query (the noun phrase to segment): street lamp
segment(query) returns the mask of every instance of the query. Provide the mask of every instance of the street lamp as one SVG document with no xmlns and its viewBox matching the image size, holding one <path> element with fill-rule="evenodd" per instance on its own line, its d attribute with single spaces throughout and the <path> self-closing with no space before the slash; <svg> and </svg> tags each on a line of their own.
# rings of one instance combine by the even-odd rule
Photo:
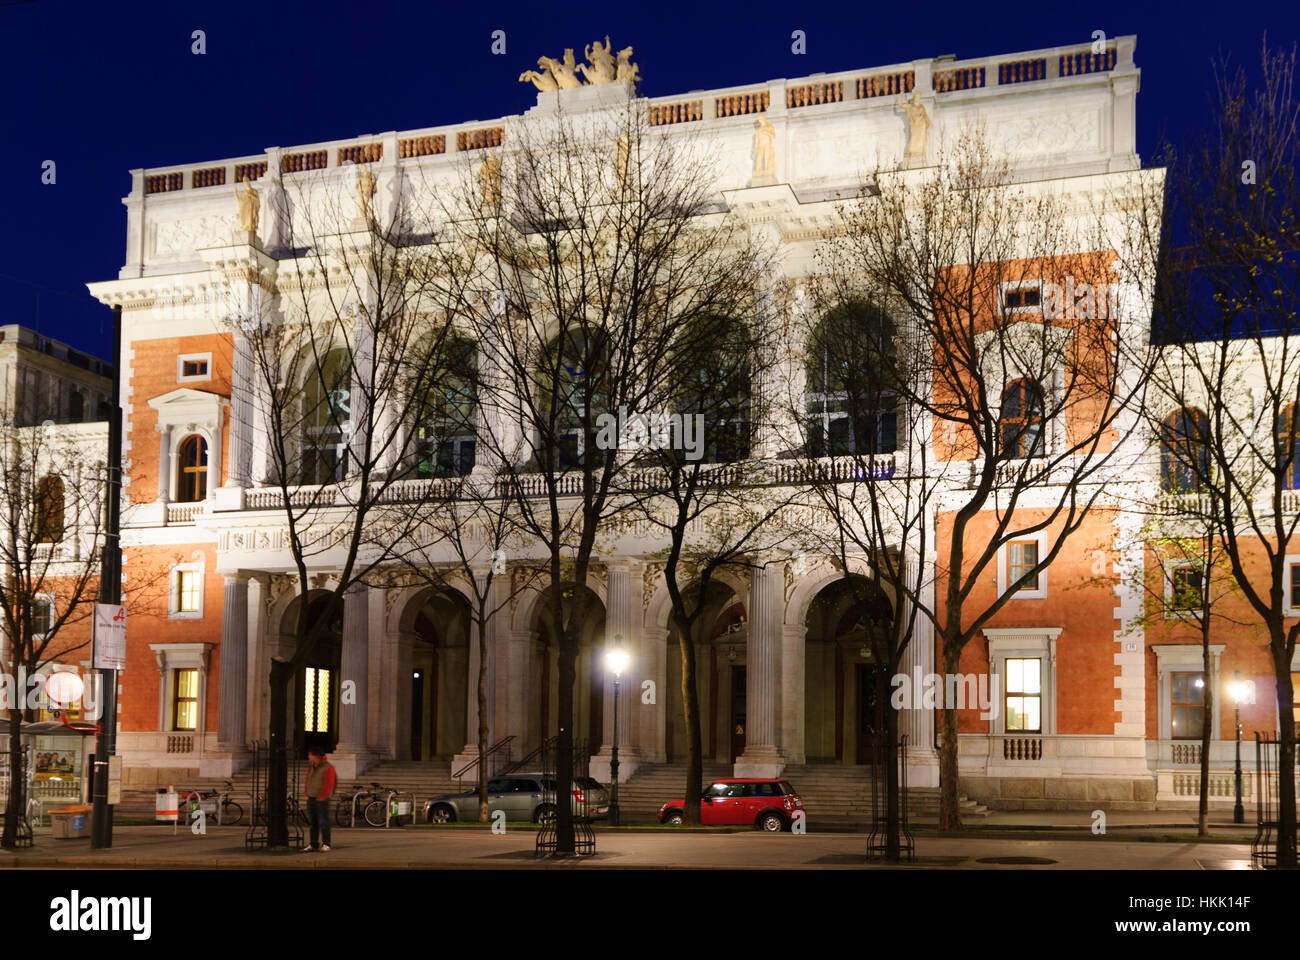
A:
<svg viewBox="0 0 1300 960">
<path fill-rule="evenodd" d="M 1241 737 L 1240 712 L 1240 705 L 1246 697 L 1246 685 L 1240 681 L 1240 670 L 1234 672 L 1234 681 L 1229 687 L 1229 692 L 1234 702 L 1235 734 L 1235 802 L 1233 814 L 1234 823 L 1244 823 L 1244 810 L 1242 798 Z"/>
<path fill-rule="evenodd" d="M 609 811 L 609 825 L 619 827 L 618 779 L 619 771 L 618 746 L 619 742 L 618 711 L 621 673 L 626 669 L 629 659 L 627 652 L 621 647 L 622 636 L 616 633 L 614 643 L 606 653 L 605 658 L 607 668 L 614 676 L 614 686 L 613 744 L 611 754 L 611 799 Z"/>
</svg>

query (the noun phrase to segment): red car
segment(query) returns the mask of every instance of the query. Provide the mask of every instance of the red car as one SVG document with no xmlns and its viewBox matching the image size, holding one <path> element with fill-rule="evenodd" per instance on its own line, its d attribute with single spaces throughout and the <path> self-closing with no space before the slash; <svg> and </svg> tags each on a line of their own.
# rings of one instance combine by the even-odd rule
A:
<svg viewBox="0 0 1300 960">
<path fill-rule="evenodd" d="M 796 811 L 803 810 L 802 801 L 788 780 L 740 778 L 716 781 L 704 791 L 701 800 L 701 823 L 705 825 L 751 825 L 768 832 L 778 832 L 790 829 Z M 663 805 L 658 815 L 659 822 L 666 824 L 684 824 L 684 801 L 676 800 Z"/>
</svg>

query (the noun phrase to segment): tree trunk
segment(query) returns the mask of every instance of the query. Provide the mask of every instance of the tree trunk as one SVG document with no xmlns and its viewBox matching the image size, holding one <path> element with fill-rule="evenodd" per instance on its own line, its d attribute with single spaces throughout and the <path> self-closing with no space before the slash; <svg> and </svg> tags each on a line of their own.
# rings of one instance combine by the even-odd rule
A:
<svg viewBox="0 0 1300 960">
<path fill-rule="evenodd" d="M 20 722 L 22 718 L 22 709 L 11 709 L 9 713 L 10 723 L 9 752 L 10 783 L 8 793 L 8 803 L 4 821 L 3 838 L 0 842 L 0 848 L 13 849 L 17 847 L 19 824 L 19 817 L 25 813 L 25 774 Z M 21 698 L 22 694 L 16 694 Z"/>
<path fill-rule="evenodd" d="M 267 822 L 268 848 L 288 846 L 289 841 L 285 807 L 288 793 L 288 760 L 287 737 L 289 715 L 288 704 L 288 688 L 294 672 L 291 663 L 273 658 L 271 663 L 270 682 L 269 766 L 266 793 L 264 799 Z"/>
<path fill-rule="evenodd" d="M 685 825 L 701 825 L 702 760 L 702 728 L 699 708 L 696 672 L 696 651 L 689 629 L 683 629 L 680 617 L 677 626 L 681 649 L 683 710 L 687 743 L 687 758 L 683 816 Z"/>
<path fill-rule="evenodd" d="M 1198 836 L 1208 836 L 1208 784 L 1210 760 L 1210 749 L 1214 700 L 1213 686 L 1209 681 L 1211 674 L 1210 670 L 1209 621 L 1208 616 L 1204 610 L 1201 620 L 1202 640 L 1203 676 L 1205 680 L 1203 711 L 1204 718 L 1201 742 L 1198 821 Z"/>
<path fill-rule="evenodd" d="M 576 662 L 578 651 L 576 631 L 581 626 L 579 622 L 570 630 L 565 630 L 561 635 L 559 662 L 558 717 L 558 736 L 556 748 L 556 855 L 574 855 L 576 851 L 572 804 L 573 752 L 574 741 L 573 734 L 574 697 L 576 681 Z"/>
<path fill-rule="evenodd" d="M 883 717 L 883 723 L 876 724 L 884 739 L 886 803 L 886 861 L 898 863 L 901 859 L 901 817 L 898 736 L 898 712 L 888 704 L 890 689 L 886 672 L 877 670 L 875 679 L 878 716 Z"/>
<path fill-rule="evenodd" d="M 478 776 L 479 822 L 489 822 L 487 757 L 488 743 L 487 692 L 487 625 L 482 609 L 478 621 L 479 668 L 477 689 L 478 707 Z"/>
<path fill-rule="evenodd" d="M 940 754 L 940 806 L 939 831 L 958 831 L 962 829 L 958 801 L 958 739 L 956 706 L 945 701 L 942 713 L 942 740 Z M 956 675 L 958 664 L 952 661 L 960 659 L 952 653 L 952 646 L 944 642 L 944 667 L 946 675 Z"/>
<path fill-rule="evenodd" d="M 1275 657 L 1275 667 L 1278 711 L 1281 718 L 1277 766 L 1279 782 L 1278 799 L 1277 866 L 1284 868 L 1297 867 L 1296 826 L 1294 694 L 1292 688 L 1290 658 Z M 1268 789 L 1268 784 L 1257 784 L 1256 804 L 1262 799 L 1258 794 Z M 1282 645 L 1274 644 L 1274 651 Z"/>
</svg>

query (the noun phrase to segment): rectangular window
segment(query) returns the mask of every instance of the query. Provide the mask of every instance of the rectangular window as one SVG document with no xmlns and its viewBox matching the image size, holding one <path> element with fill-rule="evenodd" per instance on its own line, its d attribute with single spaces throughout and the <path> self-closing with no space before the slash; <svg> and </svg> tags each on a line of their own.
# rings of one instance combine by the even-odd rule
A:
<svg viewBox="0 0 1300 960">
<path fill-rule="evenodd" d="M 1190 565 L 1181 565 L 1171 568 L 1171 605 L 1173 609 L 1196 610 L 1202 607 L 1203 571 Z"/>
<path fill-rule="evenodd" d="M 207 361 L 199 360 L 186 360 L 182 362 L 182 376 L 187 377 L 197 377 L 206 375 L 208 371 L 208 366 Z"/>
<path fill-rule="evenodd" d="M 194 668 L 174 669 L 173 716 L 173 730 L 197 730 L 198 696 L 198 670 Z"/>
<path fill-rule="evenodd" d="M 1034 307 L 1039 306 L 1041 299 L 1040 290 L 1031 288 L 1016 290 L 1010 290 L 1005 293 L 1005 304 L 1008 309 Z"/>
<path fill-rule="evenodd" d="M 52 630 L 55 617 L 53 598 L 41 596 L 33 599 L 31 609 L 32 631 L 33 635 L 40 636 L 46 635 Z"/>
<path fill-rule="evenodd" d="M 1009 658 L 1005 662 L 1005 708 L 1006 728 L 1007 732 L 1041 733 L 1041 659 Z"/>
<path fill-rule="evenodd" d="M 200 577 L 200 571 L 183 569 L 176 572 L 177 579 L 176 590 L 177 605 L 176 612 L 185 613 L 200 613 L 201 594 Z"/>
<path fill-rule="evenodd" d="M 180 355 L 177 359 L 177 376 L 178 382 L 203 381 L 211 379 L 211 373 L 212 353 L 197 353 Z"/>
<path fill-rule="evenodd" d="M 306 667 L 304 675 L 304 731 L 308 733 L 328 733 L 330 724 L 330 707 L 332 699 L 332 671 L 326 668 Z"/>
<path fill-rule="evenodd" d="M 1008 584 L 1014 586 L 1038 564 L 1038 541 L 1028 540 L 1026 541 L 1013 541 L 1008 546 L 1008 559 L 1007 564 Z M 1039 578 L 1037 572 L 1017 588 L 1020 591 L 1030 591 L 1039 589 Z"/>
<path fill-rule="evenodd" d="M 1171 739 L 1201 739 L 1204 720 L 1204 678 L 1201 672 L 1182 672 L 1171 674 Z"/>
<path fill-rule="evenodd" d="M 1293 719 L 1297 736 L 1300 737 L 1300 673 L 1292 672 L 1291 677 L 1293 692 Z"/>
<path fill-rule="evenodd" d="M 1290 568 L 1290 605 L 1292 609 L 1300 609 L 1300 563 L 1293 563 Z"/>
</svg>

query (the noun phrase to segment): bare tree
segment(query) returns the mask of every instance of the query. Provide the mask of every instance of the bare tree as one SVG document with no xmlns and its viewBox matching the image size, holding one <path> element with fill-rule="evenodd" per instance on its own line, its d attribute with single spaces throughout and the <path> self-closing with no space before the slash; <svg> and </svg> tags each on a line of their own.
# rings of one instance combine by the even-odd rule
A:
<svg viewBox="0 0 1300 960">
<path fill-rule="evenodd" d="M 933 622 L 947 675 L 956 675 L 965 647 L 1020 589 L 1033 587 L 1104 495 L 1104 480 L 1115 476 L 1138 420 L 1135 410 L 1143 389 L 1145 329 L 1116 290 L 1127 278 L 1111 273 L 1114 248 L 1125 233 L 1114 225 L 1135 214 L 1124 202 L 1081 182 L 1078 197 L 1059 196 L 1037 184 L 1017 184 L 1011 161 L 992 150 L 979 129 L 967 131 L 925 172 L 878 171 L 857 203 L 846 208 L 833 259 L 846 274 L 863 277 L 878 301 L 899 312 L 907 350 L 928 368 L 923 375 L 897 377 L 900 400 L 931 420 L 932 464 L 951 480 L 935 502 L 938 599 L 916 608 Z M 959 829 L 956 704 L 943 704 L 940 829 Z M 1001 591 L 990 601 L 982 590 L 1005 547 L 1043 532 L 1049 543 L 1021 550 Z"/>
<path fill-rule="evenodd" d="M 284 226 L 284 247 L 293 254 L 252 279 L 251 295 L 236 307 L 235 332 L 253 391 L 249 428 L 255 434 L 254 480 L 275 489 L 265 505 L 281 511 L 298 604 L 294 654 L 288 659 L 272 658 L 270 676 L 268 834 L 270 846 L 287 845 L 286 797 L 290 685 L 344 614 L 345 593 L 366 582 L 392 557 L 393 544 L 409 541 L 421 511 L 410 504 L 436 491 L 405 482 L 419 453 L 419 431 L 414 428 L 430 404 L 431 377 L 453 328 L 449 318 L 437 309 L 437 258 L 430 253 L 430 207 L 420 207 L 421 194 L 411 191 L 381 212 L 375 196 L 376 177 L 362 164 L 354 177 L 304 176 L 292 185 L 294 214 Z M 406 509 L 389 509 L 395 502 L 406 502 Z"/>
<path fill-rule="evenodd" d="M 1279 820 L 1276 853 L 1279 866 L 1296 866 L 1294 697 L 1291 670 L 1300 623 L 1287 614 L 1292 605 L 1287 557 L 1296 547 L 1300 516 L 1296 493 L 1300 447 L 1300 314 L 1297 310 L 1300 191 L 1296 170 L 1300 159 L 1300 103 L 1294 89 L 1296 51 L 1272 50 L 1264 43 L 1257 83 L 1225 58 L 1215 62 L 1209 128 L 1187 145 L 1170 151 L 1168 191 L 1152 194 L 1151 203 L 1167 202 L 1168 212 L 1160 229 L 1148 229 L 1140 255 L 1159 259 L 1160 269 L 1146 290 L 1152 299 L 1155 333 L 1164 343 L 1152 380 L 1152 404 L 1157 404 L 1163 481 L 1177 511 L 1190 513 L 1213 527 L 1217 553 L 1230 568 L 1241 597 L 1264 625 L 1273 664 L 1279 727 Z"/>
<path fill-rule="evenodd" d="M 98 594 L 106 484 L 105 451 L 101 425 L 19 427 L 7 420 L 0 424 L 0 618 L 5 640 L 2 664 L 7 673 L 9 782 L 2 847 L 15 848 L 27 801 L 21 723 L 36 719 L 27 680 L 57 658 L 89 647 L 88 623 Z M 102 708 L 102 701 L 94 691 L 88 691 L 82 702 Z"/>
<path fill-rule="evenodd" d="M 674 410 L 674 357 L 687 356 L 705 318 L 726 315 L 748 258 L 745 226 L 719 210 L 711 158 L 687 138 L 652 132 L 647 107 L 635 99 L 626 106 L 570 116 L 561 112 L 519 122 L 447 206 L 447 273 L 459 276 L 472 272 L 472 284 L 449 282 L 459 317 L 477 325 L 487 415 L 500 418 L 491 454 L 517 512 L 520 531 L 544 554 L 551 600 L 546 609 L 551 634 L 559 644 L 557 796 L 569 797 L 572 781 L 574 699 L 579 633 L 588 612 L 588 581 L 601 527 L 629 505 L 621 477 L 633 468 L 610 426 L 622 414 L 663 414 Z M 562 802 L 557 812 L 558 853 L 575 849 L 571 809 Z"/>
</svg>

